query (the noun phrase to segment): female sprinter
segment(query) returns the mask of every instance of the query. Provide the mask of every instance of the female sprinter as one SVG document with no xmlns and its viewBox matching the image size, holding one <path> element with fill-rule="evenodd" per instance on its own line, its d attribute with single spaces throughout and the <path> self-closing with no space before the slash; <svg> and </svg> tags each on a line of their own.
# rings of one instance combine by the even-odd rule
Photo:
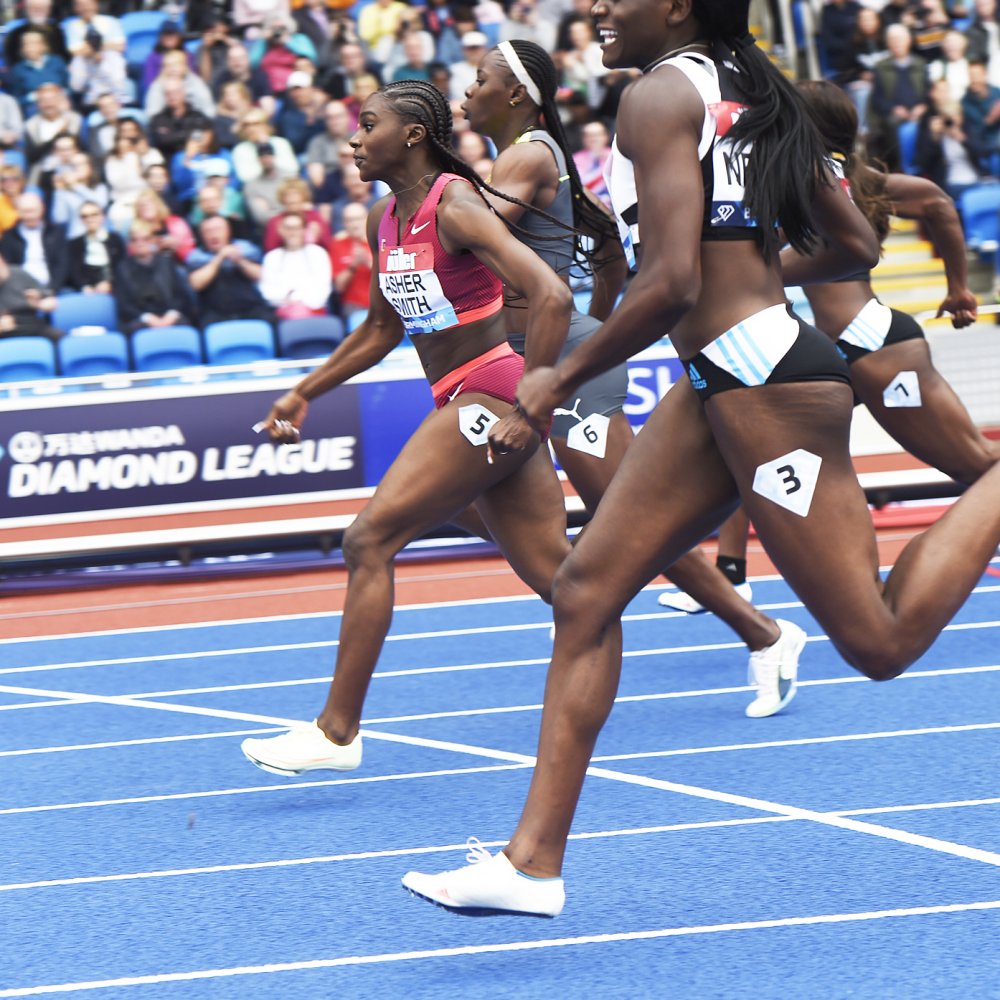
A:
<svg viewBox="0 0 1000 1000">
<path fill-rule="evenodd" d="M 325 707 L 315 722 L 270 739 L 248 739 L 241 745 L 246 756 L 260 768 L 284 775 L 320 769 L 351 770 L 361 761 L 360 719 L 366 691 L 392 618 L 394 557 L 408 542 L 442 524 L 474 502 L 484 524 L 519 575 L 547 600 L 555 571 L 567 553 L 564 498 L 546 450 L 521 414 L 511 408 L 523 367 L 555 362 L 566 335 L 572 299 L 566 285 L 511 233 L 480 196 L 476 175 L 450 152 L 452 120 L 446 97 L 425 81 L 391 83 L 363 102 L 358 130 L 350 141 L 363 180 L 384 180 L 394 192 L 373 206 L 367 232 L 379 268 L 373 274 L 369 316 L 320 367 L 274 404 L 265 425 L 276 440 L 296 440 L 310 401 L 378 362 L 409 333 L 432 388 L 437 407 L 413 434 L 344 538 L 343 551 L 349 579 L 334 675 Z M 526 360 L 507 345 L 501 283 L 516 289 L 526 298 Z M 500 420 L 518 443 L 501 456 L 488 455 L 486 430 Z"/>
<path fill-rule="evenodd" d="M 559 76 L 550 56 L 534 42 L 518 40 L 500 43 L 482 58 L 475 81 L 467 89 L 463 110 L 473 130 L 490 138 L 498 150 L 486 198 L 519 238 L 566 280 L 577 258 L 579 231 L 593 239 L 594 249 L 586 251 L 595 278 L 590 316 L 574 311 L 562 358 L 591 336 L 610 313 L 626 276 L 625 262 L 612 219 L 596 197 L 589 196 L 579 179 L 555 102 Z M 550 437 L 558 460 L 586 506 L 593 514 L 634 435 L 622 409 L 627 393 L 627 369 L 624 361 L 584 384 L 556 409 Z M 794 696 L 799 653 L 805 644 L 805 633 L 791 622 L 776 622 L 742 599 L 697 548 L 671 566 L 668 575 L 703 593 L 718 615 L 734 629 L 751 650 L 750 675 L 759 692 L 746 711 L 751 718 L 773 715 Z M 518 353 L 523 353 L 525 310 L 515 295 L 507 295 L 508 340 Z"/>
<path fill-rule="evenodd" d="M 845 364 L 828 339 L 787 314 L 778 254 L 777 219 L 792 247 L 808 250 L 820 234 L 829 243 L 813 277 L 832 279 L 877 261 L 878 245 L 870 226 L 827 170 L 824 149 L 793 87 L 756 47 L 748 31 L 748 0 L 596 0 L 593 7 L 607 67 L 646 67 L 622 97 L 609 187 L 626 246 L 640 261 L 630 290 L 600 331 L 553 369 L 533 371 L 519 384 L 517 405 L 536 427 L 583 381 L 668 333 L 688 371 L 656 408 L 627 454 L 593 521 L 558 572 L 554 585 L 555 645 L 546 687 L 537 763 L 521 819 L 507 848 L 480 863 L 440 875 L 406 874 L 403 886 L 422 898 L 458 912 L 557 915 L 565 903 L 561 869 L 570 825 L 597 736 L 613 703 L 621 669 L 621 609 L 649 579 L 717 526 L 741 499 L 770 556 L 847 661 L 873 679 L 893 678 L 926 649 L 973 588 L 1000 540 L 1000 465 L 990 470 L 929 530 L 907 546 L 886 582 L 881 582 L 870 514 L 849 458 L 849 429 L 853 399 Z M 519 446 L 502 431 L 491 438 L 498 452 Z"/>
<path fill-rule="evenodd" d="M 910 453 L 962 483 L 973 483 L 1000 459 L 1000 444 L 981 434 L 952 388 L 934 367 L 923 331 L 912 317 L 885 306 L 875 297 L 867 270 L 833 283 L 804 287 L 813 310 L 816 326 L 834 340 L 849 363 L 855 395 L 866 405 L 879 424 Z M 888 234 L 890 214 L 921 221 L 944 263 L 948 292 L 937 314 L 950 313 L 956 329 L 976 321 L 977 300 L 967 286 L 966 251 L 961 221 L 950 197 L 929 179 L 899 174 L 886 174 L 865 164 L 855 153 L 858 114 L 847 95 L 831 83 L 810 81 L 798 85 L 827 149 L 841 160 L 854 200 L 883 241 Z M 800 263 L 795 254 L 782 254 L 787 284 L 793 283 Z"/>
</svg>

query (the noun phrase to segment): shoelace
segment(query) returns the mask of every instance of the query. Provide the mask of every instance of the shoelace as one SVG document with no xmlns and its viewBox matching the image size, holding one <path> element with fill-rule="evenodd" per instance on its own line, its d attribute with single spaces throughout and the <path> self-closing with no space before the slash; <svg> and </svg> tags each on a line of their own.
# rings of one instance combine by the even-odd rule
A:
<svg viewBox="0 0 1000 1000">
<path fill-rule="evenodd" d="M 471 864 L 478 864 L 492 859 L 492 854 L 482 844 L 478 838 L 474 836 L 470 836 L 467 840 L 467 844 L 468 852 L 465 859 Z"/>
</svg>

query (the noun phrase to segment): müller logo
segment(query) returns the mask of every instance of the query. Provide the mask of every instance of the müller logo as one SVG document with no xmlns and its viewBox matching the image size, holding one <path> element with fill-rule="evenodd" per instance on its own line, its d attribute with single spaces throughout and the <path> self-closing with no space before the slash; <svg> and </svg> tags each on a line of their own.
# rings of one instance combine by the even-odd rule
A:
<svg viewBox="0 0 1000 1000">
<path fill-rule="evenodd" d="M 385 261 L 385 270 L 390 272 L 412 270 L 416 267 L 416 252 L 410 253 L 401 247 L 396 247 L 389 252 Z"/>
</svg>

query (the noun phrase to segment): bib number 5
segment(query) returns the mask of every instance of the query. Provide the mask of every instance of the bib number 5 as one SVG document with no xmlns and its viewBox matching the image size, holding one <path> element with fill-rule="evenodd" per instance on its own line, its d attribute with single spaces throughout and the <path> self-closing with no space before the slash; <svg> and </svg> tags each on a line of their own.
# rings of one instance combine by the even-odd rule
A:
<svg viewBox="0 0 1000 1000">
<path fill-rule="evenodd" d="M 494 424 L 498 422 L 499 418 L 484 406 L 480 404 L 470 404 L 459 408 L 458 415 L 460 431 L 473 446 L 481 446 L 487 442 L 489 431 Z"/>
</svg>

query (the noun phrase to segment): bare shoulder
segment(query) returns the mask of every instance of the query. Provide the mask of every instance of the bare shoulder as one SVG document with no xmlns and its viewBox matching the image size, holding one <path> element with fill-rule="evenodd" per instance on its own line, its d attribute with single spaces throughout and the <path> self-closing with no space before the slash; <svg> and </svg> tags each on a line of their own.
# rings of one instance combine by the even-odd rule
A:
<svg viewBox="0 0 1000 1000">
<path fill-rule="evenodd" d="M 673 137 L 686 134 L 700 135 L 705 113 L 704 104 L 695 87 L 681 71 L 671 66 L 664 66 L 639 78 L 627 87 L 620 103 L 617 124 L 617 145 L 625 156 L 634 159 L 644 151 L 665 147 Z"/>
</svg>

